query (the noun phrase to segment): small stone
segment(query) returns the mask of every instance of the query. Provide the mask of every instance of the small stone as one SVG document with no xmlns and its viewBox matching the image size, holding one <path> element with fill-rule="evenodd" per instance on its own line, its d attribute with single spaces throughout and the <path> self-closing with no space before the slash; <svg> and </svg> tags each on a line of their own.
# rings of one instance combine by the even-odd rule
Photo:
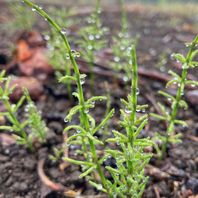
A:
<svg viewBox="0 0 198 198">
<path fill-rule="evenodd" d="M 23 192 L 27 192 L 28 190 L 28 185 L 24 182 L 20 183 L 18 182 L 14 184 L 13 187 L 15 190 L 15 191 L 20 193 Z"/>
<path fill-rule="evenodd" d="M 187 182 L 186 187 L 188 188 L 186 189 L 191 189 L 193 192 L 193 194 L 198 194 L 198 179 L 194 178 L 190 178 Z"/>
<path fill-rule="evenodd" d="M 36 168 L 36 160 L 32 159 L 28 159 L 24 161 L 24 166 L 27 170 L 32 171 Z"/>
<path fill-rule="evenodd" d="M 195 90 L 187 92 L 187 98 L 192 105 L 198 105 L 198 90 Z"/>
</svg>

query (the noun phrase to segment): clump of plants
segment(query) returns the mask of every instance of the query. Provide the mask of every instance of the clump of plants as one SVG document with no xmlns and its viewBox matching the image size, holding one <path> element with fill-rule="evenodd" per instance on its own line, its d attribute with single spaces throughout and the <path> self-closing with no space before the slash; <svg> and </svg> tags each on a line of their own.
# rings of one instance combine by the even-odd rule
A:
<svg viewBox="0 0 198 198">
<path fill-rule="evenodd" d="M 156 133 L 156 138 L 162 141 L 162 146 L 161 151 L 158 147 L 158 151 L 160 158 L 161 158 L 165 156 L 167 152 L 167 147 L 169 143 L 176 143 L 181 142 L 181 138 L 182 134 L 180 133 L 176 133 L 175 130 L 175 126 L 178 125 L 187 126 L 186 122 L 177 118 L 177 115 L 180 108 L 182 108 L 185 110 L 189 107 L 183 97 L 185 92 L 185 87 L 188 86 L 198 86 L 198 82 L 196 81 L 189 80 L 187 75 L 188 75 L 189 70 L 194 68 L 198 66 L 198 63 L 196 59 L 198 52 L 197 46 L 198 44 L 198 36 L 196 36 L 194 40 L 190 43 L 187 44 L 188 52 L 186 56 L 184 56 L 181 54 L 173 54 L 172 57 L 182 64 L 182 70 L 180 75 L 171 70 L 170 69 L 169 73 L 172 77 L 172 79 L 168 82 L 166 86 L 167 88 L 171 86 L 173 87 L 173 86 L 177 88 L 176 91 L 176 95 L 171 95 L 171 94 L 164 91 L 159 91 L 159 94 L 167 98 L 167 99 L 171 104 L 171 108 L 169 109 L 159 102 L 158 104 L 161 111 L 161 114 L 159 114 L 151 113 L 151 117 L 152 116 L 158 120 L 160 120 L 166 122 L 167 129 L 165 134 L 161 133 Z"/>
<path fill-rule="evenodd" d="M 120 131 L 113 130 L 114 138 L 109 138 L 106 143 L 112 142 L 118 145 L 117 149 L 113 149 L 107 144 L 103 154 L 99 154 L 98 150 L 99 146 L 102 147 L 106 144 L 97 138 L 96 133 L 104 127 L 114 114 L 114 109 L 110 110 L 98 124 L 90 112 L 90 109 L 94 108 L 97 101 L 101 101 L 107 98 L 103 96 L 94 96 L 86 100 L 84 96 L 83 85 L 86 77 L 84 74 L 80 74 L 78 66 L 75 59 L 77 51 L 72 50 L 66 36 L 62 31 L 62 29 L 49 15 L 38 6 L 28 0 L 24 0 L 25 4 L 26 4 L 38 12 L 59 34 L 63 41 L 63 46 L 73 67 L 74 75 L 70 76 L 67 75 L 61 78 L 60 81 L 71 80 L 76 83 L 77 89 L 73 94 L 78 99 L 78 104 L 71 109 L 65 119 L 65 122 L 71 122 L 74 116 L 78 116 L 79 120 L 78 124 L 70 125 L 69 123 L 63 132 L 71 134 L 70 135 L 66 142 L 67 146 L 75 144 L 80 145 L 80 149 L 76 150 L 77 157 L 74 159 L 66 157 L 63 159 L 69 162 L 81 166 L 82 172 L 81 177 L 85 177 L 89 182 L 92 185 L 100 191 L 104 192 L 110 197 L 141 197 L 145 187 L 147 179 L 144 175 L 144 167 L 149 161 L 151 155 L 144 152 L 144 148 L 152 144 L 151 140 L 138 138 L 138 135 L 147 123 L 147 115 L 138 117 L 136 112 L 146 107 L 145 105 L 141 106 L 137 106 L 137 92 L 138 88 L 136 52 L 134 46 L 131 50 L 131 59 L 130 69 L 133 74 L 131 93 L 126 100 L 122 100 L 125 109 L 121 109 L 121 114 L 123 118 L 120 123 L 122 130 Z M 116 168 L 108 166 L 104 167 L 103 165 L 109 156 L 116 160 Z M 107 177 L 105 173 L 109 173 L 111 177 Z"/>
<path fill-rule="evenodd" d="M 17 86 L 13 86 L 9 83 L 11 82 L 11 77 L 5 77 L 5 71 L 0 72 L 0 101 L 3 105 L 6 111 L 0 112 L 0 116 L 4 116 L 7 120 L 8 125 L 0 126 L 0 130 L 3 130 L 10 131 L 13 135 L 17 142 L 18 143 L 26 146 L 31 150 L 33 150 L 34 145 L 33 145 L 35 141 L 39 142 L 44 143 L 46 139 L 46 127 L 45 123 L 42 119 L 41 116 L 34 103 L 31 99 L 27 90 L 24 90 L 24 94 L 16 104 L 12 104 L 10 101 L 10 96 L 13 92 L 16 87 Z M 18 111 L 21 106 L 24 105 L 25 101 L 27 102 L 25 109 L 27 116 L 23 118 L 22 117 L 22 122 L 19 118 Z"/>
</svg>

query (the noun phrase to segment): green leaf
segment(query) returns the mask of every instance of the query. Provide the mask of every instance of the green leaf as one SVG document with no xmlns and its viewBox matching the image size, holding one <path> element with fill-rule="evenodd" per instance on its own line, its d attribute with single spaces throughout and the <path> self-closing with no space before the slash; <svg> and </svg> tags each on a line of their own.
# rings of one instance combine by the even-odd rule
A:
<svg viewBox="0 0 198 198">
<path fill-rule="evenodd" d="M 148 122 L 148 121 L 146 118 L 140 125 L 137 129 L 134 135 L 136 138 L 139 134 L 143 129 Z"/>
<path fill-rule="evenodd" d="M 80 126 L 76 125 L 71 125 L 69 126 L 64 129 L 64 133 L 72 129 L 74 129 L 76 131 L 81 131 L 85 136 L 87 132 Z"/>
<path fill-rule="evenodd" d="M 93 164 L 94 163 L 83 161 L 75 160 L 67 157 L 63 157 L 63 161 L 64 160 L 73 164 L 80 165 L 84 165 L 90 167 L 96 166 Z"/>
<path fill-rule="evenodd" d="M 69 81 L 76 81 L 76 78 L 75 77 L 66 75 L 67 76 L 64 76 L 60 78 L 59 77 L 59 82 L 63 83 L 67 83 Z"/>
<path fill-rule="evenodd" d="M 151 116 L 159 120 L 166 120 L 166 117 L 153 113 L 150 113 L 150 117 Z"/>
<path fill-rule="evenodd" d="M 113 108 L 106 116 L 102 121 L 92 132 L 92 134 L 94 134 L 98 131 L 103 127 L 106 125 L 106 124 L 114 114 L 115 110 Z"/>
<path fill-rule="evenodd" d="M 159 91 L 158 93 L 163 96 L 169 98 L 167 99 L 171 99 L 173 101 L 176 99 L 171 95 L 163 91 Z"/>
<path fill-rule="evenodd" d="M 4 130 L 13 131 L 13 128 L 10 126 L 0 126 L 0 130 Z"/>
<path fill-rule="evenodd" d="M 185 111 L 186 110 L 188 109 L 188 103 L 187 105 L 186 101 L 182 100 L 179 101 L 179 105 L 182 109 L 183 107 Z"/>
<path fill-rule="evenodd" d="M 96 170 L 96 166 L 92 166 L 94 167 L 91 167 L 81 174 L 80 174 L 79 178 L 81 178 L 85 177 L 90 174 L 90 173 L 94 171 L 95 168 Z"/>
<path fill-rule="evenodd" d="M 185 121 L 179 120 L 175 120 L 174 123 L 177 124 L 184 126 L 182 127 L 187 127 L 188 125 Z"/>
<path fill-rule="evenodd" d="M 98 184 L 92 181 L 90 181 L 88 182 L 98 190 L 106 193 L 107 191 L 107 190 L 103 188 L 102 184 Z"/>
<path fill-rule="evenodd" d="M 103 142 L 99 140 L 95 137 L 89 133 L 88 132 L 87 137 L 90 139 L 96 144 L 104 145 L 104 143 Z"/>
<path fill-rule="evenodd" d="M 182 63 L 182 64 L 186 62 L 186 58 L 181 54 L 177 53 L 179 54 L 173 54 L 172 56 L 178 61 Z"/>
<path fill-rule="evenodd" d="M 87 104 L 93 103 L 98 100 L 100 100 L 98 101 L 107 100 L 107 97 L 103 96 L 95 96 L 91 98 L 86 101 Z"/>
<path fill-rule="evenodd" d="M 173 76 L 173 77 L 179 81 L 181 80 L 181 77 L 176 73 L 171 70 L 169 70 L 168 73 Z"/>
<path fill-rule="evenodd" d="M 65 119 L 69 121 L 71 121 L 74 115 L 78 113 L 82 108 L 82 106 L 80 105 L 78 105 L 76 106 L 71 109 L 70 110 L 68 114 Z"/>
<path fill-rule="evenodd" d="M 146 119 L 148 118 L 148 115 L 146 114 L 142 116 L 135 121 L 134 125 L 138 125 Z"/>
</svg>

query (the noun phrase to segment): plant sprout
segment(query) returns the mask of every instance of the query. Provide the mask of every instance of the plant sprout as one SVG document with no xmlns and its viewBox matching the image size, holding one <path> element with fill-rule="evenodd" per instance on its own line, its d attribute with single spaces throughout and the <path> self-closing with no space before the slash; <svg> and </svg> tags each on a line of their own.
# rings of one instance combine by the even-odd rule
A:
<svg viewBox="0 0 198 198">
<path fill-rule="evenodd" d="M 105 141 L 110 142 L 115 142 L 120 148 L 120 150 L 116 149 L 106 149 L 106 155 L 113 157 L 116 161 L 116 169 L 109 166 L 104 167 L 110 172 L 112 177 L 112 181 L 108 180 L 108 184 L 110 187 L 110 193 L 115 197 L 119 197 L 123 198 L 127 197 L 140 198 L 145 188 L 148 178 L 144 176 L 144 168 L 148 163 L 152 155 L 144 152 L 145 147 L 153 145 L 152 141 L 148 138 L 139 138 L 139 134 L 147 123 L 148 119 L 148 115 L 138 116 L 137 112 L 143 111 L 148 105 L 137 105 L 137 95 L 139 94 L 138 87 L 138 79 L 137 68 L 136 51 L 134 46 L 131 51 L 132 61 L 130 68 L 132 72 L 131 94 L 127 96 L 127 100 L 122 99 L 121 101 L 125 108 L 120 110 L 122 116 L 122 120 L 120 121 L 120 125 L 123 129 L 123 131 L 119 131 L 113 130 L 114 138 L 110 138 Z"/>
<path fill-rule="evenodd" d="M 16 104 L 11 104 L 10 101 L 10 96 L 16 87 L 10 85 L 11 77 L 5 77 L 5 71 L 0 72 L 0 83 L 2 84 L 0 88 L 0 100 L 3 104 L 5 108 L 5 112 L 0 112 L 0 116 L 5 116 L 9 122 L 9 125 L 1 126 L 0 125 L 0 130 L 3 130 L 10 131 L 13 135 L 17 141 L 18 144 L 26 145 L 30 150 L 33 150 L 33 143 L 36 139 L 40 142 L 44 142 L 46 137 L 46 129 L 45 124 L 42 120 L 40 115 L 36 107 L 32 101 L 27 91 L 25 91 L 25 93 Z M 28 114 L 28 118 L 22 121 L 23 122 L 19 121 L 18 116 L 18 111 L 20 107 L 24 104 L 25 100 L 27 100 L 27 103 L 26 110 Z"/>
<path fill-rule="evenodd" d="M 60 26 L 44 11 L 38 6 L 34 4 L 28 0 L 24 0 L 24 3 L 31 7 L 31 8 L 39 13 L 43 18 L 49 22 L 49 23 L 60 35 L 62 37 L 65 50 L 69 57 L 73 67 L 74 72 L 74 76 L 66 76 L 62 77 L 61 81 L 69 79 L 75 81 L 77 86 L 77 92 L 74 92 L 73 95 L 78 98 L 79 104 L 71 109 L 65 119 L 65 122 L 69 122 L 72 120 L 73 116 L 79 113 L 79 125 L 70 125 L 65 128 L 64 132 L 67 132 L 71 130 L 75 131 L 76 133 L 69 137 L 66 144 L 80 144 L 82 148 L 78 152 L 78 154 L 83 155 L 86 161 L 82 161 L 69 158 L 64 158 L 64 160 L 68 161 L 77 165 L 81 165 L 83 170 L 81 177 L 91 177 L 90 181 L 89 181 L 92 185 L 105 192 L 108 192 L 107 180 L 102 169 L 102 162 L 99 158 L 98 153 L 97 155 L 96 145 L 103 145 L 103 143 L 95 137 L 95 133 L 103 127 L 105 126 L 108 121 L 114 114 L 114 110 L 111 110 L 107 116 L 97 125 L 94 119 L 89 112 L 89 109 L 93 108 L 96 101 L 107 99 L 101 96 L 96 96 L 89 99 L 85 101 L 83 90 L 83 84 L 85 79 L 85 75 L 80 74 L 78 66 L 75 59 L 77 53 L 72 50 L 65 34 Z M 94 182 L 94 172 L 97 172 L 102 182 L 98 184 Z"/>
<path fill-rule="evenodd" d="M 198 61 L 197 63 L 196 58 L 198 53 L 198 49 L 196 48 L 198 43 L 198 36 L 196 36 L 192 43 L 186 44 L 189 49 L 189 50 L 186 56 L 184 56 L 181 54 L 173 54 L 173 56 L 176 60 L 182 64 L 182 71 L 180 76 L 176 73 L 170 70 L 169 73 L 172 77 L 172 79 L 167 83 L 166 87 L 172 86 L 173 85 L 177 87 L 176 96 L 174 96 L 168 93 L 163 91 L 158 91 L 160 92 L 158 93 L 167 98 L 170 103 L 171 101 L 171 107 L 170 112 L 167 110 L 165 106 L 160 103 L 159 104 L 160 109 L 162 114 L 160 115 L 153 113 L 150 115 L 159 120 L 165 121 L 167 123 L 167 127 L 166 134 L 164 135 L 157 133 L 157 139 L 160 139 L 162 142 L 162 147 L 161 152 L 159 148 L 158 147 L 158 151 L 161 159 L 162 158 L 164 157 L 167 151 L 167 147 L 169 143 L 174 143 L 181 142 L 181 135 L 180 133 L 176 134 L 175 131 L 175 125 L 178 125 L 187 126 L 187 123 L 185 121 L 177 119 L 177 115 L 179 110 L 179 108 L 184 108 L 185 110 L 189 107 L 188 106 L 186 102 L 183 98 L 184 93 L 185 89 L 185 86 L 189 85 L 192 86 L 198 86 L 198 82 L 196 81 L 189 80 L 187 79 L 187 75 L 189 70 L 198 66 Z"/>
</svg>

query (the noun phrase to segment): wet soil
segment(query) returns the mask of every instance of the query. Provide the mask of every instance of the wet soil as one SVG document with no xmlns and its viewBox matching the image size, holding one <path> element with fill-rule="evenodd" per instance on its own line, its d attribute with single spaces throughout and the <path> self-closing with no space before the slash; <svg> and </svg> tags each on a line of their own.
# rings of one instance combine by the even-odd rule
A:
<svg viewBox="0 0 198 198">
<path fill-rule="evenodd" d="M 61 147 L 63 140 L 62 132 L 66 124 L 63 120 L 67 112 L 75 103 L 70 100 L 65 87 L 56 82 L 54 75 L 51 75 L 45 83 L 44 93 L 40 100 L 35 103 L 41 111 L 48 128 L 47 143 L 43 145 L 39 145 L 34 152 L 30 152 L 25 148 L 16 144 L 5 146 L 0 141 L 0 198 L 17 198 L 64 197 L 63 193 L 54 191 L 46 187 L 38 175 L 37 165 L 40 160 L 45 159 L 44 171 L 51 180 L 62 184 L 69 190 L 80 190 L 85 197 L 100 194 L 96 190 L 89 186 L 84 179 L 79 179 L 80 171 L 80 167 L 72 165 L 62 171 L 59 169 L 60 161 L 54 163 L 49 160 L 49 154 L 52 154 L 53 147 Z M 166 73 L 170 68 L 175 70 L 180 71 L 179 67 L 170 57 L 171 52 L 185 52 L 184 43 L 191 40 L 195 36 L 197 29 L 195 25 L 197 19 L 175 15 L 171 16 L 158 12 L 152 13 L 141 9 L 133 10 L 129 15 L 130 28 L 132 36 L 139 35 L 138 48 L 138 61 L 140 66 L 148 70 L 155 69 L 162 73 Z M 177 128 L 177 132 L 181 132 L 183 136 L 181 144 L 170 146 L 167 157 L 161 162 L 153 158 L 149 164 L 158 168 L 170 176 L 165 179 L 151 176 L 143 197 L 148 198 L 158 198 L 162 197 L 169 198 L 181 198 L 194 197 L 198 196 L 198 144 L 197 140 L 198 136 L 198 108 L 191 103 L 187 112 L 180 111 L 179 117 L 187 121 L 189 128 Z M 116 111 L 115 117 L 110 126 L 116 125 L 119 115 L 120 97 L 126 97 L 128 88 L 123 88 L 123 85 L 103 76 L 96 74 L 95 81 L 95 95 L 103 95 L 107 92 L 104 89 L 103 81 L 108 80 L 112 97 L 112 107 L 115 107 Z M 145 95 L 150 94 L 156 95 L 158 90 L 163 88 L 166 83 L 140 76 L 140 91 L 139 102 L 143 104 L 147 102 L 150 106 L 149 111 L 154 111 L 154 107 Z M 12 51 L 9 47 L 11 43 L 14 43 L 16 36 L 11 35 L 4 30 L 0 30 L 0 62 L 1 68 L 11 58 Z M 119 14 L 108 11 L 103 14 L 105 26 L 112 27 L 113 33 L 119 26 Z M 152 136 L 154 131 L 158 131 L 161 127 L 158 123 L 152 122 L 145 131 L 141 132 L 143 136 Z M 0 23 L 5 24 L 9 19 L 9 14 L 6 5 L 1 4 L 0 9 L 1 17 Z M 105 112 L 105 103 L 97 106 L 96 110 L 93 112 L 98 122 Z M 89 95 L 89 82 L 87 81 L 84 87 L 86 95 Z M 76 147 L 71 147 L 69 153 L 71 156 Z M 197 79 L 198 73 L 192 72 L 190 73 Z M 165 57 L 163 64 L 159 57 Z M 37 31 L 41 30 L 38 23 Z M 46 24 L 41 29 L 47 28 Z M 162 100 L 162 98 L 157 97 L 157 100 Z M 103 59 L 98 61 L 102 63 Z"/>
</svg>

